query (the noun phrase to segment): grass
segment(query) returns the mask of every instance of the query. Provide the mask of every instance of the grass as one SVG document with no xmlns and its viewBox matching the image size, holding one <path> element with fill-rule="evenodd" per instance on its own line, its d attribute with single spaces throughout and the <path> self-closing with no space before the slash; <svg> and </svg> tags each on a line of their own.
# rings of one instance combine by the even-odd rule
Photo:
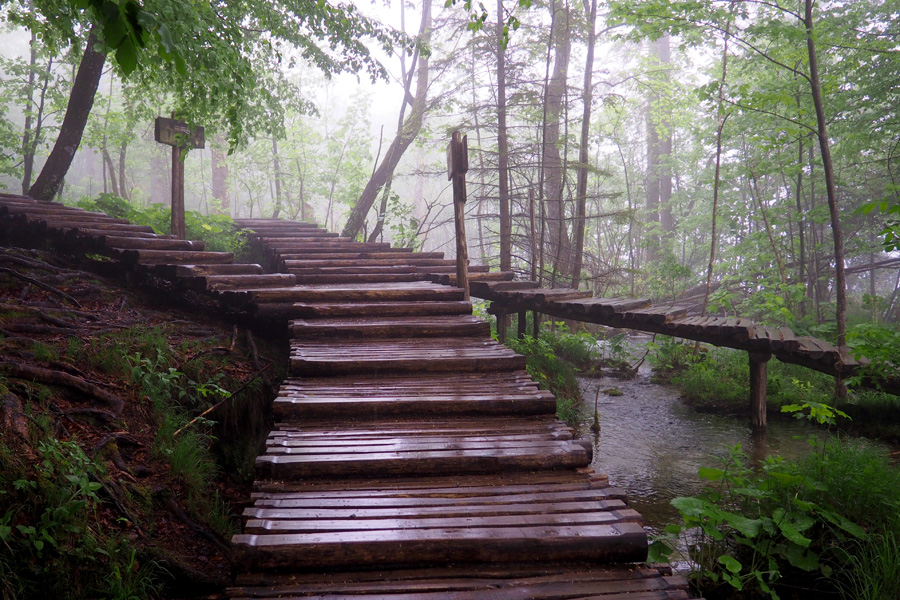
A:
<svg viewBox="0 0 900 600">
<path fill-rule="evenodd" d="M 528 336 L 521 339 L 513 338 L 508 339 L 507 344 L 510 348 L 526 357 L 526 369 L 542 388 L 551 391 L 557 399 L 557 416 L 571 426 L 577 426 L 582 419 L 579 410 L 582 400 L 581 393 L 578 383 L 576 369 L 558 355 L 545 334 L 539 339 Z"/>
<path fill-rule="evenodd" d="M 665 379 L 677 387 L 686 403 L 699 410 L 728 414 L 745 415 L 749 409 L 749 367 L 746 352 L 722 348 L 713 348 L 694 354 L 694 344 L 684 344 L 663 340 L 658 346 L 652 360 L 657 378 Z M 833 377 L 796 365 L 772 360 L 768 363 L 767 382 L 767 402 L 770 412 L 779 413 L 783 406 L 810 402 L 830 405 L 846 413 L 851 419 L 839 422 L 837 426 L 846 431 L 892 441 L 900 440 L 900 398 L 886 393 L 864 389 L 852 389 L 846 400 L 835 399 Z"/>
</svg>

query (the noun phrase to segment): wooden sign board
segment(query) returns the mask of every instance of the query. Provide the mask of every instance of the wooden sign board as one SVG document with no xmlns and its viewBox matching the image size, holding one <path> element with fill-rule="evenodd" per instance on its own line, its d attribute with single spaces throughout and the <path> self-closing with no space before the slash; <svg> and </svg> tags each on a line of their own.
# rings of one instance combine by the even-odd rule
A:
<svg viewBox="0 0 900 600">
<path fill-rule="evenodd" d="M 188 147 L 201 149 L 205 147 L 204 128 L 200 127 L 191 128 L 183 121 L 170 118 L 161 117 L 157 117 L 155 123 L 155 141 L 159 143 L 181 148 Z"/>
</svg>

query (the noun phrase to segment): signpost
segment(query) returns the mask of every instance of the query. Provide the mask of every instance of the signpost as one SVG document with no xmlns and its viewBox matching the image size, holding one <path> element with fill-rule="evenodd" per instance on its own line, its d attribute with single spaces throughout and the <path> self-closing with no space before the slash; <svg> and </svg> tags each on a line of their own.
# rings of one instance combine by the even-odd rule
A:
<svg viewBox="0 0 900 600">
<path fill-rule="evenodd" d="M 160 143 L 172 146 L 171 227 L 171 232 L 177 239 L 184 240 L 186 236 L 185 227 L 184 184 L 184 164 L 182 156 L 185 148 L 205 148 L 204 129 L 200 127 L 191 128 L 184 122 L 173 118 L 157 117 L 155 124 L 155 140 Z"/>
<path fill-rule="evenodd" d="M 456 236 L 456 264 L 457 286 L 464 290 L 466 301 L 470 299 L 468 280 L 468 256 L 464 216 L 464 207 L 466 200 L 466 184 L 465 175 L 468 170 L 467 136 L 462 136 L 458 130 L 453 132 L 450 143 L 447 149 L 448 180 L 452 181 Z"/>
</svg>

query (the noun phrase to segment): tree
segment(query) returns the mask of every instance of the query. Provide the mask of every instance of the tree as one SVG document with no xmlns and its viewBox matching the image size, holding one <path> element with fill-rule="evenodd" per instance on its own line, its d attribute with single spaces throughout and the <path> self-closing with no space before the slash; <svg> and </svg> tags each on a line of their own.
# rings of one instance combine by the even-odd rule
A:
<svg viewBox="0 0 900 600">
<path fill-rule="evenodd" d="M 411 98 L 408 92 L 413 70 L 409 72 L 406 84 L 406 92 L 401 102 L 400 119 L 402 123 L 385 154 L 350 213 L 341 235 L 345 237 L 356 238 L 362 229 L 365 218 L 375 201 L 379 192 L 385 185 L 394 172 L 406 150 L 415 139 L 421 129 L 425 112 L 429 105 L 427 98 L 429 83 L 429 55 L 417 50 L 413 60 L 418 55 L 415 93 Z M 422 12 L 418 36 L 421 43 L 427 46 L 431 35 L 431 0 L 422 0 Z M 410 107 L 410 114 L 404 121 L 402 116 L 408 103 Z"/>
<path fill-rule="evenodd" d="M 409 38 L 361 15 L 353 5 L 288 0 L 254 3 L 227 1 L 211 5 L 201 3 L 189 7 L 175 0 L 149 0 L 142 5 L 132 0 L 121 0 L 120 4 L 98 0 L 35 0 L 35 7 L 44 19 L 53 20 L 62 34 L 76 39 L 86 30 L 85 49 L 58 141 L 30 194 L 48 200 L 57 193 L 81 139 L 107 53 L 115 49 L 116 62 L 124 76 L 136 74 L 144 85 L 160 85 L 176 94 L 179 115 L 193 122 L 228 122 L 230 147 L 234 148 L 246 139 L 246 130 L 280 128 L 281 104 L 264 83 L 264 68 L 278 63 L 291 48 L 327 74 L 365 70 L 373 79 L 387 74 L 363 42 L 373 39 L 387 49 L 397 46 L 409 51 L 412 46 Z M 24 26 L 35 26 L 36 17 L 20 18 L 20 12 L 11 11 Z M 150 40 L 157 42 L 151 52 Z"/>
</svg>

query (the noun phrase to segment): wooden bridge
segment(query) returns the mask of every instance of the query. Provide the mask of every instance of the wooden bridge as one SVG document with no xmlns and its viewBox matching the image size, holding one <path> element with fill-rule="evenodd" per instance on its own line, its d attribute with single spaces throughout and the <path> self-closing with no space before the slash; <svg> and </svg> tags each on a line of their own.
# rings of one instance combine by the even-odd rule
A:
<svg viewBox="0 0 900 600">
<path fill-rule="evenodd" d="M 206 293 L 227 308 L 269 324 L 292 322 L 291 371 L 273 404 L 277 422 L 258 461 L 254 503 L 246 512 L 243 533 L 234 537 L 233 549 L 240 572 L 230 598 L 328 597 L 429 598 L 520 598 L 687 599 L 686 582 L 663 568 L 645 565 L 647 540 L 638 514 L 627 507 L 624 492 L 590 469 L 592 447 L 554 417 L 555 398 L 539 389 L 524 370 L 524 359 L 491 339 L 487 325 L 475 319 L 461 289 L 425 280 L 446 277 L 454 265 L 439 255 L 350 242 L 306 224 L 265 221 L 241 221 L 281 274 L 257 265 L 234 264 L 231 254 L 205 251 L 202 242 L 176 240 L 112 216 L 0 194 L 0 238 L 15 243 L 53 242 L 59 251 L 105 257 L 97 266 L 134 277 L 161 278 L 181 291 Z M 473 273 L 477 281 L 508 280 L 508 274 Z"/>
</svg>

